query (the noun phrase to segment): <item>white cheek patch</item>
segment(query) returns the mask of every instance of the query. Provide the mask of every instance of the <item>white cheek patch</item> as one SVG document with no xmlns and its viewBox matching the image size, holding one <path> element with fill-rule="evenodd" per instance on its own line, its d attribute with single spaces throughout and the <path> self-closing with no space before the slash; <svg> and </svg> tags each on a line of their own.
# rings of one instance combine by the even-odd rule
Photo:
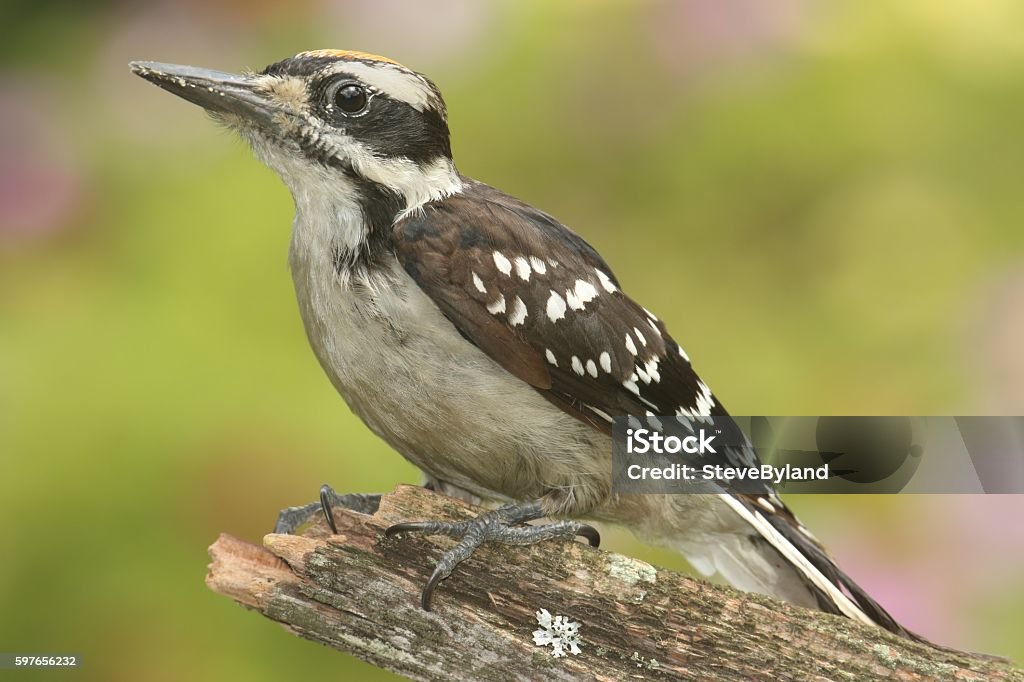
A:
<svg viewBox="0 0 1024 682">
<path fill-rule="evenodd" d="M 396 222 L 417 210 L 425 203 L 455 194 L 462 190 L 462 182 L 450 159 L 439 158 L 424 167 L 404 157 L 381 158 L 368 146 L 308 115 L 305 120 L 309 127 L 302 130 L 307 142 L 318 146 L 330 156 L 348 161 L 355 172 L 367 179 L 392 189 L 405 198 L 407 206 L 396 216 Z"/>
</svg>

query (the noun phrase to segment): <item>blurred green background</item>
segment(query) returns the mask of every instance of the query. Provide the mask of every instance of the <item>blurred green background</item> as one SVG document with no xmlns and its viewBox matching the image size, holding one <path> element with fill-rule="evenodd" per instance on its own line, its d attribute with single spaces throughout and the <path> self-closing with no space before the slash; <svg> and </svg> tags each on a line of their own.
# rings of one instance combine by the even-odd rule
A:
<svg viewBox="0 0 1024 682">
<path fill-rule="evenodd" d="M 429 74 L 446 93 L 459 168 L 557 215 L 602 250 L 628 291 L 664 319 L 734 414 L 1024 414 L 1024 134 L 1024 4 L 1008 0 L 983 3 L 690 0 L 679 2 L 395 2 L 190 0 L 183 2 L 3 2 L 0 55 L 0 507 L 4 522 L 0 583 L 0 650 L 83 653 L 82 679 L 107 680 L 391 678 L 385 673 L 292 636 L 203 587 L 207 547 L 221 531 L 258 541 L 282 507 L 311 500 L 325 480 L 344 491 L 381 491 L 419 478 L 415 470 L 368 433 L 335 394 L 306 345 L 285 263 L 292 204 L 284 185 L 196 109 L 129 74 L 129 59 L 152 59 L 234 70 L 256 68 L 303 49 L 337 47 L 385 54 Z M 1024 659 L 1024 497 L 791 496 L 788 501 L 863 585 L 910 627 L 946 644 Z M 617 533 L 607 545 L 682 571 L 686 562 Z"/>
</svg>

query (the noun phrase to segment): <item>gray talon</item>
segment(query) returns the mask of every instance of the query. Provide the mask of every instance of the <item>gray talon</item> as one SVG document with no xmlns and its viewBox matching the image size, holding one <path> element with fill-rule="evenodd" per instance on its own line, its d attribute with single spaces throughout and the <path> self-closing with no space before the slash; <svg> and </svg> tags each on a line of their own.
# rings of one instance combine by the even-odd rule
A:
<svg viewBox="0 0 1024 682">
<path fill-rule="evenodd" d="M 387 539 L 403 533 L 419 533 L 459 538 L 459 542 L 451 549 L 442 555 L 421 594 L 422 609 L 429 611 L 433 593 L 440 582 L 449 576 L 460 563 L 471 556 L 478 546 L 486 542 L 520 545 L 529 545 L 551 539 L 572 539 L 578 535 L 587 539 L 592 547 L 598 546 L 600 539 L 599 533 L 592 526 L 574 521 L 562 521 L 537 526 L 527 525 L 521 526 L 513 525 L 543 517 L 541 505 L 535 502 L 517 505 L 509 505 L 493 511 L 485 512 L 473 520 L 456 522 L 422 521 L 401 523 L 390 526 L 383 532 Z"/>
<path fill-rule="evenodd" d="M 320 510 L 321 506 L 320 502 L 313 502 L 308 504 L 284 509 L 280 512 L 273 531 L 276 534 L 293 534 L 295 530 L 305 523 L 314 514 Z"/>
<path fill-rule="evenodd" d="M 343 507 L 364 514 L 372 514 L 376 512 L 380 504 L 381 494 L 349 494 L 341 495 L 335 492 L 332 487 L 326 484 L 321 487 L 319 501 L 299 506 L 286 508 L 280 512 L 273 533 L 284 534 L 293 534 L 300 527 L 318 513 L 322 513 L 333 534 L 338 534 L 332 511 L 333 507 Z"/>
<path fill-rule="evenodd" d="M 336 492 L 327 484 L 323 484 L 320 490 L 319 498 L 322 511 L 327 523 L 333 534 L 337 535 L 337 528 L 333 517 L 332 504 L 332 499 L 337 497 Z"/>
</svg>

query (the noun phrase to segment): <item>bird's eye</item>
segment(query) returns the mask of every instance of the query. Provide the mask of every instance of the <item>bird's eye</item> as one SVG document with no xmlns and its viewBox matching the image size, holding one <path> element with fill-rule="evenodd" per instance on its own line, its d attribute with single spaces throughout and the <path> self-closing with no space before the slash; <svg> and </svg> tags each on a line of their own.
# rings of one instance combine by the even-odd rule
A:
<svg viewBox="0 0 1024 682">
<path fill-rule="evenodd" d="M 368 97 L 364 88 L 357 84 L 351 83 L 347 83 L 342 85 L 336 89 L 333 95 L 333 103 L 336 108 L 347 115 L 353 115 L 361 113 L 366 109 L 368 102 Z"/>
</svg>

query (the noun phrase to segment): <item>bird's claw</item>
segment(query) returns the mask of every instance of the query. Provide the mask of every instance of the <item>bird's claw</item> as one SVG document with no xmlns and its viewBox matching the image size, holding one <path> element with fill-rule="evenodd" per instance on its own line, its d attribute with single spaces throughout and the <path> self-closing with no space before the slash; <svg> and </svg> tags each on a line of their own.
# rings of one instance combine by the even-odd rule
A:
<svg viewBox="0 0 1024 682">
<path fill-rule="evenodd" d="M 496 542 L 506 544 L 527 545 L 551 539 L 571 539 L 577 536 L 584 537 L 593 548 L 599 546 L 601 536 L 593 526 L 575 521 L 560 521 L 543 525 L 512 525 L 541 517 L 539 506 L 532 504 L 527 506 L 511 506 L 484 513 L 472 520 L 456 522 L 422 521 L 395 524 L 385 530 L 384 534 L 387 539 L 406 533 L 418 533 L 430 535 L 442 535 L 459 539 L 456 545 L 442 555 L 421 594 L 422 609 L 429 611 L 432 596 L 439 583 L 450 575 L 459 563 L 471 556 L 478 546 L 487 542 Z"/>
<path fill-rule="evenodd" d="M 372 514 L 376 512 L 380 504 L 381 494 L 337 494 L 330 485 L 325 484 L 321 487 L 318 501 L 295 507 L 286 508 L 280 512 L 273 532 L 280 534 L 293 534 L 300 527 L 318 513 L 322 513 L 333 534 L 337 534 L 337 527 L 332 513 L 334 507 L 341 507 L 365 514 Z"/>
</svg>

